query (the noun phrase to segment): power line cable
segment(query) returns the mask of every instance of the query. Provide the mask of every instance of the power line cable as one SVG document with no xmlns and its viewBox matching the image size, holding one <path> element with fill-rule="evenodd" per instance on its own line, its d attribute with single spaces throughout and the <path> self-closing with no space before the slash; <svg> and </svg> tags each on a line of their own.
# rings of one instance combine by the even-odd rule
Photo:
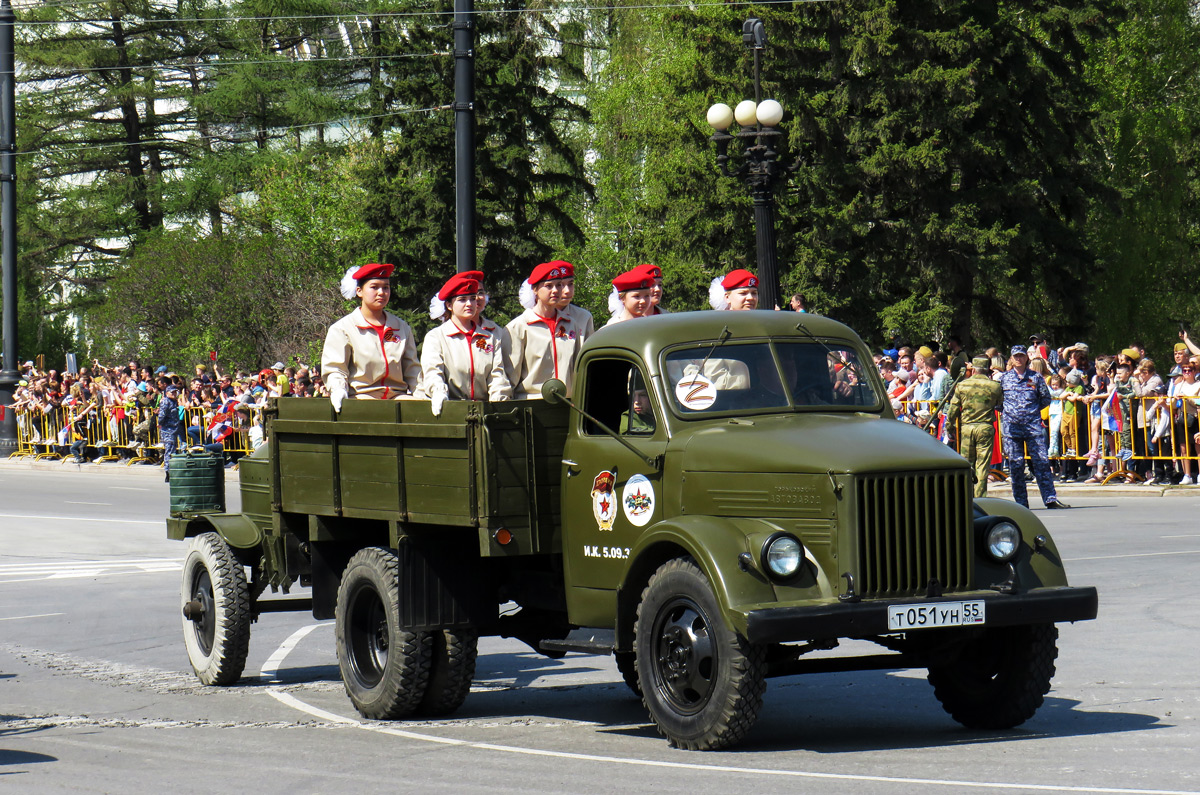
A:
<svg viewBox="0 0 1200 795">
<path fill-rule="evenodd" d="M 19 80 L 25 77 L 24 72 L 33 69 L 62 69 L 70 71 L 60 77 L 50 76 L 28 78 L 35 80 L 52 80 L 72 77 L 78 74 L 98 72 L 108 72 L 127 69 L 142 73 L 148 70 L 159 71 L 185 71 L 190 68 L 208 69 L 252 65 L 297 65 L 322 62 L 360 61 L 395 59 L 414 59 L 434 57 L 449 57 L 453 53 L 445 52 L 433 52 L 429 53 L 408 53 L 389 55 L 300 58 L 281 57 L 277 59 L 246 61 L 237 60 L 212 62 L 199 60 L 194 63 L 133 65 L 100 67 L 85 67 L 77 68 L 66 66 L 34 65 L 22 64 L 24 68 L 17 76 Z M 174 57 L 181 59 L 204 56 L 179 55 Z"/>
<path fill-rule="evenodd" d="M 358 121 L 421 113 L 428 113 L 452 109 L 452 105 L 441 105 L 423 108 L 406 109 L 377 114 L 349 117 L 326 121 L 284 126 L 272 126 L 267 129 L 271 132 L 285 132 L 300 129 L 334 126 L 342 126 Z M 106 144 L 98 144 L 61 148 L 48 144 L 38 149 L 14 152 L 14 155 L 23 156 L 52 152 L 56 154 L 61 153 L 94 151 L 136 145 L 132 142 L 115 142 Z M 162 139 L 158 141 L 139 141 L 135 144 L 149 148 L 165 144 L 190 144 L 206 140 L 226 142 L 231 142 L 230 137 L 218 135 L 198 135 L 184 139 Z M 255 135 L 248 135 L 232 142 L 237 143 L 247 143 L 257 140 Z"/>
<path fill-rule="evenodd" d="M 231 17 L 166 17 L 160 21 L 174 23 L 308 21 L 348 18 L 363 19 L 387 19 L 453 16 L 455 11 L 431 11 L 329 14 Z M 716 8 L 827 3 L 839 0 L 739 0 L 734 2 L 690 2 L 620 5 L 580 6 L 565 6 L 557 10 L 578 12 L 593 11 L 662 10 L 680 8 L 695 10 L 711 7 Z M 82 18 L 69 20 L 17 20 L 16 25 L 21 26 L 79 24 L 96 24 L 114 21 L 106 18 Z M 475 16 L 548 13 L 549 9 L 526 8 L 522 9 L 477 9 L 466 13 Z M 135 20 L 144 18 L 131 15 L 122 19 Z"/>
</svg>

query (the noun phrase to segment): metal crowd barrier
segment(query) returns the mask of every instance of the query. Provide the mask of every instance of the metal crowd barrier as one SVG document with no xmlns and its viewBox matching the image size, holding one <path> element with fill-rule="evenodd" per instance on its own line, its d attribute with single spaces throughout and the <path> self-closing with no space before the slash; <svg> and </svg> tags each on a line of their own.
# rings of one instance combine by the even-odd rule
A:
<svg viewBox="0 0 1200 795">
<path fill-rule="evenodd" d="M 1107 471 L 1103 483 L 1122 478 L 1141 480 L 1143 475 L 1128 468 L 1129 462 L 1145 462 L 1157 472 L 1163 471 L 1167 462 L 1193 461 L 1192 473 L 1200 481 L 1200 448 L 1194 443 L 1193 434 L 1200 430 L 1200 417 L 1192 414 L 1185 422 L 1179 419 L 1186 411 L 1185 401 L 1193 399 L 1159 396 L 1130 398 L 1130 410 L 1127 417 L 1122 406 L 1122 430 L 1110 430 L 1104 417 L 1091 407 L 1102 405 L 1102 401 L 1076 401 L 1072 427 L 1063 424 L 1069 419 L 1064 411 L 1043 411 L 1051 460 L 1085 462 L 1089 467 L 1103 461 Z M 936 419 L 932 413 L 938 401 L 902 401 L 898 417 L 913 422 L 949 444 L 960 438 L 961 417 L 957 419 L 952 428 L 946 429 L 945 412 L 948 406 L 941 406 Z M 1002 470 L 994 468 L 1003 459 L 998 414 L 995 420 L 997 435 L 993 453 L 993 479 L 1007 479 Z M 1051 427 L 1055 413 L 1059 419 L 1058 428 Z M 1068 401 L 1054 397 L 1054 402 L 1064 406 Z M 1073 448 L 1067 446 L 1068 439 L 1077 440 Z"/>
<path fill-rule="evenodd" d="M 71 444 L 81 438 L 85 440 L 83 451 L 96 451 L 96 462 L 123 461 L 127 464 L 160 461 L 164 447 L 159 431 L 155 409 L 126 408 L 121 405 L 92 410 L 76 418 L 70 407 L 61 407 L 50 412 L 26 411 L 17 413 L 17 449 L 8 458 L 31 458 L 35 460 L 53 460 L 69 457 Z M 188 427 L 199 427 L 201 444 L 212 443 L 208 433 L 208 425 L 216 410 L 201 408 L 185 408 L 180 427 L 179 449 L 193 446 L 196 440 L 187 434 Z M 261 408 L 252 408 L 249 424 L 244 427 L 236 422 L 234 432 L 222 441 L 223 451 L 233 457 L 250 454 L 253 450 L 249 437 L 248 428 L 261 421 Z"/>
</svg>

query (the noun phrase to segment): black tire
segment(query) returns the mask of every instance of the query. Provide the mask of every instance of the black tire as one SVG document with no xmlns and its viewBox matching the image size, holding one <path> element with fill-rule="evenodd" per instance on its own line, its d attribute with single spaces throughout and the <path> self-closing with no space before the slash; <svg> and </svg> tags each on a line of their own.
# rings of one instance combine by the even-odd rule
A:
<svg viewBox="0 0 1200 795">
<path fill-rule="evenodd" d="M 429 716 L 443 716 L 453 713 L 462 705 L 470 691 L 476 668 L 478 633 L 475 629 L 446 629 L 431 633 L 431 671 L 426 692 L 417 710 L 418 714 Z"/>
<path fill-rule="evenodd" d="M 184 562 L 181 589 L 181 605 L 184 639 L 190 663 L 200 681 L 206 685 L 229 685 L 235 683 L 243 672 L 248 652 L 251 620 L 249 590 L 243 567 L 224 540 L 216 532 L 207 532 L 190 539 Z"/>
<path fill-rule="evenodd" d="M 968 641 L 954 663 L 929 668 L 928 680 L 934 687 L 935 695 L 947 713 L 966 728 L 992 730 L 1013 728 L 1031 718 L 1042 705 L 1055 671 L 1057 628 L 1053 623 L 991 629 Z"/>
<path fill-rule="evenodd" d="M 690 750 L 715 750 L 731 746 L 741 740 L 756 721 L 765 690 L 766 647 L 751 645 L 725 625 L 716 597 L 703 572 L 690 557 L 668 561 L 656 571 L 645 588 L 638 609 L 635 631 L 635 652 L 643 702 L 658 729 L 672 746 Z"/>
<path fill-rule="evenodd" d="M 643 694 L 641 689 L 637 671 L 636 652 L 619 652 L 613 652 L 617 669 L 621 674 L 625 683 L 636 696 L 641 698 Z"/>
<path fill-rule="evenodd" d="M 397 556 L 392 550 L 374 547 L 360 550 L 350 560 L 341 578 L 335 612 L 335 633 L 339 666 L 346 692 L 361 715 L 367 719 L 389 720 L 408 716 L 417 708 L 426 692 L 431 665 L 430 633 L 402 631 L 399 624 Z"/>
</svg>

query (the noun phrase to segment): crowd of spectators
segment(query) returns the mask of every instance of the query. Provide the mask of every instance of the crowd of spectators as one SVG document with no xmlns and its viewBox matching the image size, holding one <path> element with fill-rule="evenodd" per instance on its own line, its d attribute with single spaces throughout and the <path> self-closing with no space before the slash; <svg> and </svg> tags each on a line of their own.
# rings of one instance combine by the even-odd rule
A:
<svg viewBox="0 0 1200 795">
<path fill-rule="evenodd" d="M 1183 332 L 1174 346 L 1170 366 L 1161 369 L 1147 354 L 1140 340 L 1115 353 L 1095 353 L 1082 341 L 1056 349 L 1040 333 L 1029 337 L 1027 366 L 1045 380 L 1053 400 L 1043 414 L 1043 427 L 1055 480 L 1099 483 L 1113 476 L 1134 482 L 1195 485 L 1200 474 L 1196 459 L 1200 436 L 1197 411 L 1200 400 L 1200 348 Z M 945 350 L 934 340 L 920 346 L 899 345 L 876 354 L 875 359 L 898 419 L 935 431 L 946 443 L 956 444 L 955 431 L 945 420 L 945 400 L 971 362 L 957 337 L 950 336 Z M 990 377 L 997 381 L 1015 365 L 1012 355 L 991 346 L 979 354 L 990 362 Z"/>
<path fill-rule="evenodd" d="M 274 396 L 324 396 L 328 394 L 319 374 L 300 364 L 286 367 L 282 361 L 258 372 L 222 372 L 217 363 L 196 365 L 192 374 L 182 375 L 162 365 L 152 369 L 134 360 L 123 366 L 106 366 L 96 361 L 73 372 L 37 369 L 33 361 L 24 362 L 12 406 L 24 436 L 35 444 L 55 444 L 59 454 L 84 464 L 105 449 L 116 449 L 118 436 L 128 436 L 127 443 L 121 443 L 121 457 L 141 455 L 149 445 L 152 427 L 169 392 L 176 391 L 173 400 L 186 424 L 181 425 L 180 440 L 216 448 L 222 434 L 228 435 L 231 429 L 248 431 L 255 442 L 262 443 L 261 427 L 256 434 L 251 418 Z M 230 422 L 215 423 L 212 418 L 228 414 Z M 99 434 L 86 432 L 94 427 L 100 428 Z"/>
</svg>

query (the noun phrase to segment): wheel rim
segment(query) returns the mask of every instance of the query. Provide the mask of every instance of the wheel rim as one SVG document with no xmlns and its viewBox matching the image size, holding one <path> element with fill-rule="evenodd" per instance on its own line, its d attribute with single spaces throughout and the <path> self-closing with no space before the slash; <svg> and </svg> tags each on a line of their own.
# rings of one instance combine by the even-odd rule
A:
<svg viewBox="0 0 1200 795">
<path fill-rule="evenodd" d="M 349 613 L 347 647 L 349 651 L 351 667 L 358 682 L 366 688 L 372 688 L 382 681 L 389 654 L 390 638 L 385 607 L 377 591 L 372 587 L 365 585 L 355 591 L 352 597 Z"/>
<path fill-rule="evenodd" d="M 215 617 L 215 600 L 211 577 L 206 567 L 199 564 L 196 568 L 192 599 L 201 606 L 198 617 L 192 619 L 196 640 L 202 651 L 206 655 L 211 654 L 215 641 L 216 622 Z"/>
<path fill-rule="evenodd" d="M 701 608 L 690 599 L 679 597 L 672 601 L 660 611 L 653 637 L 657 640 L 653 664 L 656 688 L 664 699 L 677 711 L 684 714 L 693 714 L 700 711 L 708 703 L 714 684 L 714 673 L 717 666 L 717 651 L 711 637 L 710 623 Z"/>
</svg>

